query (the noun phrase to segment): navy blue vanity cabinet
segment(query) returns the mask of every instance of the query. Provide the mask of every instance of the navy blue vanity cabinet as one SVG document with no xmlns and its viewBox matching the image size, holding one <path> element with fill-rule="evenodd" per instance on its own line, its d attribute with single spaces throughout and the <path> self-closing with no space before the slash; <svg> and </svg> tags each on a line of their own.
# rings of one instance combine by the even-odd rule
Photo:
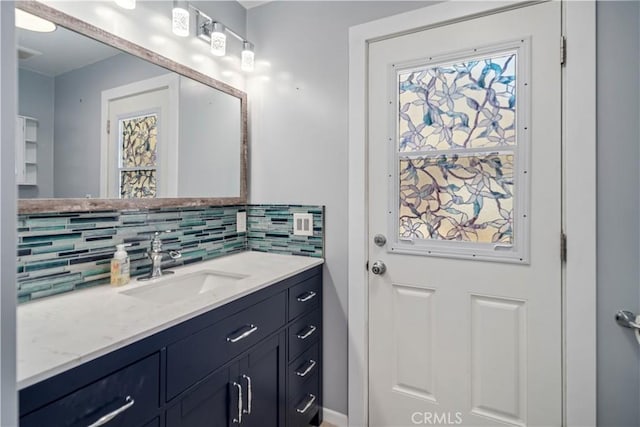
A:
<svg viewBox="0 0 640 427">
<path fill-rule="evenodd" d="M 312 268 L 86 363 L 20 391 L 20 427 L 98 427 L 299 427 L 322 424 L 322 265 Z"/>
<path fill-rule="evenodd" d="M 287 398 L 287 417 L 286 426 L 291 427 L 299 427 L 311 425 L 320 425 L 322 421 L 322 389 L 321 385 L 322 369 L 322 274 L 312 276 L 298 284 L 289 288 L 289 322 L 287 330 L 288 337 Z"/>
<path fill-rule="evenodd" d="M 266 339 L 227 365 L 211 374 L 180 395 L 167 411 L 167 427 L 216 427 L 220 426 L 277 427 L 285 425 L 285 352 L 286 334 L 282 332 Z"/>
<path fill-rule="evenodd" d="M 224 367 L 213 373 L 184 393 L 173 406 L 167 410 L 166 427 L 228 427 L 230 424 L 229 420 L 231 395 L 230 382 L 230 367 Z"/>
<path fill-rule="evenodd" d="M 81 427 L 104 425 L 111 427 L 144 427 L 158 425 L 158 419 L 152 420 L 158 413 L 160 406 L 160 361 L 159 352 L 129 366 L 108 375 L 21 418 L 20 427 L 39 427 L 48 426 Z"/>
</svg>

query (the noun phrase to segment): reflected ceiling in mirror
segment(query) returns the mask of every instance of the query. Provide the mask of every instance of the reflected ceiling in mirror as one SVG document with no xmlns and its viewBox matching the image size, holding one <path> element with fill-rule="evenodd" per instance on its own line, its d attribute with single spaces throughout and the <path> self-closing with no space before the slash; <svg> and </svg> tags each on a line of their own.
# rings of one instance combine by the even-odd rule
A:
<svg viewBox="0 0 640 427">
<path fill-rule="evenodd" d="M 21 212 L 202 205 L 246 203 L 246 94 L 234 88 L 39 3 L 30 2 L 19 6 L 59 25 L 55 31 L 43 34 L 16 28 L 19 71 L 17 138 L 17 178 Z"/>
</svg>

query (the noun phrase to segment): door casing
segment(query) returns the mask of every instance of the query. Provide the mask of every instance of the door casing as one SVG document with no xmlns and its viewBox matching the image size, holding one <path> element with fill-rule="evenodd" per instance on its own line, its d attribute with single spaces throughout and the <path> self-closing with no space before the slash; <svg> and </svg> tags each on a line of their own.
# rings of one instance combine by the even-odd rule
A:
<svg viewBox="0 0 640 427">
<path fill-rule="evenodd" d="M 595 67 L 595 1 L 562 1 L 562 32 L 570 46 L 562 73 L 563 196 L 563 229 L 567 236 L 567 255 L 563 271 L 563 425 L 596 425 L 596 198 L 584 188 L 596 188 Z M 367 261 L 368 225 L 363 219 L 368 217 L 367 177 L 367 50 L 370 42 L 432 27 L 475 16 L 528 5 L 532 2 L 469 2 L 447 1 L 435 5 L 349 28 L 349 263 L 348 268 L 349 286 L 348 324 L 349 328 L 349 379 L 348 402 L 349 424 L 353 426 L 368 425 L 368 273 L 365 267 Z M 558 61 L 562 41 L 558 40 Z"/>
</svg>

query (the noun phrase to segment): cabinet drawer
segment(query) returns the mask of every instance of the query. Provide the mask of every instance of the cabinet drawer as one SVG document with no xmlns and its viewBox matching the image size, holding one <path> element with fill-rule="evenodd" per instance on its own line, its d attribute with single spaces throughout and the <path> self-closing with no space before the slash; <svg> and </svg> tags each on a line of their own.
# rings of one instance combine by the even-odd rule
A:
<svg viewBox="0 0 640 427">
<path fill-rule="evenodd" d="M 288 392 L 290 398 L 298 397 L 301 393 L 304 385 L 313 378 L 317 378 L 319 374 L 320 363 L 319 354 L 319 346 L 316 342 L 313 346 L 294 361 L 289 364 L 288 371 Z"/>
<path fill-rule="evenodd" d="M 202 330 L 167 347 L 167 400 L 169 400 L 225 363 L 272 333 L 285 324 L 286 292 L 282 292 Z"/>
<path fill-rule="evenodd" d="M 294 323 L 289 328 L 289 351 L 288 355 L 290 360 L 292 360 L 300 355 L 304 351 L 319 340 L 322 332 L 321 329 L 321 314 L 319 309 L 317 309 L 312 312 L 304 316 Z"/>
<path fill-rule="evenodd" d="M 311 310 L 319 305 L 321 294 L 320 292 L 322 284 L 321 276 L 314 276 L 295 286 L 289 289 L 289 321 Z"/>
<path fill-rule="evenodd" d="M 290 400 L 288 404 L 287 427 L 308 427 L 312 420 L 319 410 L 319 383 L 317 375 L 306 383 L 300 393 Z"/>
<path fill-rule="evenodd" d="M 160 361 L 159 354 L 157 353 L 76 391 L 69 395 L 21 418 L 20 427 L 42 426 L 55 427 L 85 427 L 91 425 L 104 416 L 121 411 L 118 415 L 108 422 L 108 427 L 133 427 L 145 425 L 153 415 L 157 415 L 160 398 L 160 387 L 159 383 Z"/>
</svg>

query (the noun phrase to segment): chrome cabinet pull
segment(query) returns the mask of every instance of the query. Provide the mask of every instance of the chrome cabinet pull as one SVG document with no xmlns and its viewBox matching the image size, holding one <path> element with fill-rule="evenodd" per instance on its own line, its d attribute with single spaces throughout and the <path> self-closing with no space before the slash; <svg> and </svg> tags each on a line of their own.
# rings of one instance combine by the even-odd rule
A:
<svg viewBox="0 0 640 427">
<path fill-rule="evenodd" d="M 299 333 L 297 336 L 297 338 L 303 340 L 307 338 L 313 334 L 316 330 L 317 329 L 316 326 L 310 325 L 307 329 L 307 331 L 303 333 Z"/>
<path fill-rule="evenodd" d="M 313 370 L 317 363 L 317 362 L 313 360 L 309 360 L 308 362 L 309 362 L 307 366 L 301 371 L 297 370 L 296 373 L 297 375 L 301 377 L 305 377 L 311 370 Z"/>
<path fill-rule="evenodd" d="M 107 423 L 120 414 L 124 412 L 130 408 L 135 404 L 135 400 L 128 395 L 125 399 L 125 404 L 119 408 L 107 414 L 100 418 L 96 421 L 87 427 L 97 427 L 105 425 Z"/>
<path fill-rule="evenodd" d="M 316 293 L 313 291 L 309 291 L 308 293 L 302 294 L 297 297 L 297 301 L 302 302 L 306 302 L 312 299 L 316 296 Z"/>
<path fill-rule="evenodd" d="M 234 335 L 231 335 L 227 337 L 227 341 L 233 343 L 235 343 L 241 340 L 246 338 L 258 330 L 258 328 L 256 325 L 250 324 L 235 332 Z M 238 332 L 240 331 L 246 327 L 250 328 L 248 329 L 243 332 Z"/>
<path fill-rule="evenodd" d="M 310 397 L 302 409 L 298 408 L 296 408 L 296 411 L 301 414 L 303 414 L 312 406 L 316 399 L 316 396 L 313 394 L 309 394 L 309 398 Z"/>
<path fill-rule="evenodd" d="M 251 414 L 252 400 L 252 386 L 251 377 L 243 374 L 242 376 L 247 382 L 247 409 L 243 411 L 246 414 Z"/>
<path fill-rule="evenodd" d="M 238 389 L 238 407 L 237 418 L 233 418 L 233 423 L 235 423 L 239 424 L 242 422 L 243 406 L 242 390 L 242 386 L 238 383 L 234 381 L 232 385 Z"/>
</svg>

